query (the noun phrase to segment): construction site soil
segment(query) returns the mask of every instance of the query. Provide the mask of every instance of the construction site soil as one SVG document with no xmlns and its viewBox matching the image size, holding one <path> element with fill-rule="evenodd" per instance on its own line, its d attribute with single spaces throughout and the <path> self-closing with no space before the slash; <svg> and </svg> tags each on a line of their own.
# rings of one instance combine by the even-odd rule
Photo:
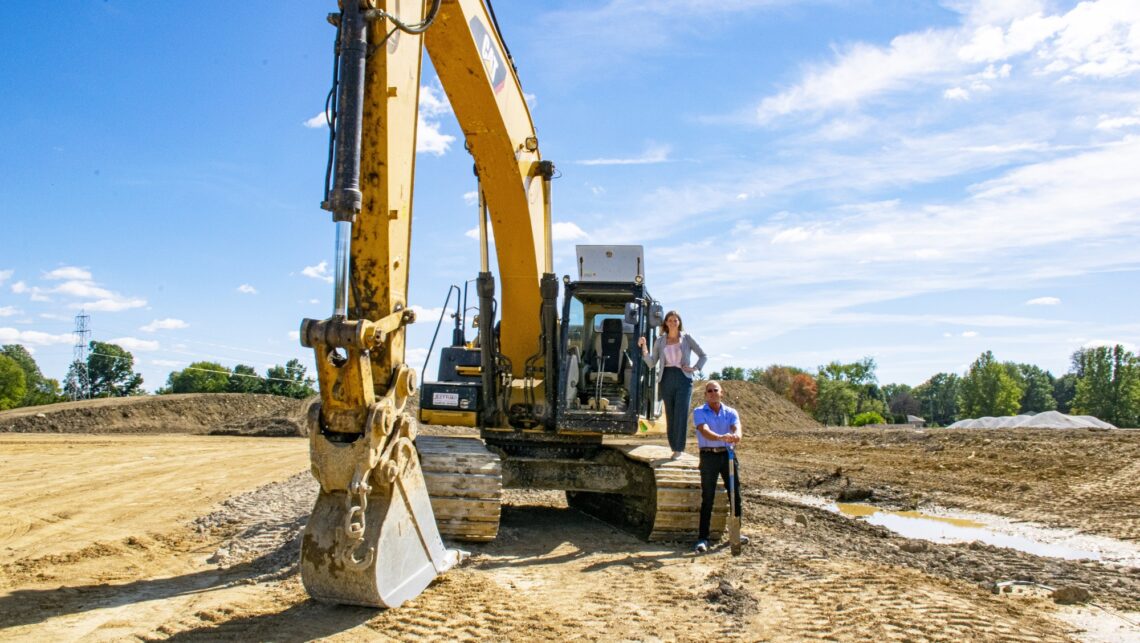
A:
<svg viewBox="0 0 1140 643">
<path fill-rule="evenodd" d="M 1136 545 L 1140 537 L 1140 431 L 972 430 L 821 427 L 785 400 L 750 382 L 724 382 L 726 402 L 741 411 L 746 439 L 739 447 L 745 498 L 743 524 L 752 541 L 737 558 L 721 543 L 703 556 L 690 553 L 692 542 L 650 543 L 567 507 L 561 491 L 507 490 L 499 537 L 488 544 L 458 544 L 472 556 L 399 609 L 379 610 L 321 604 L 307 597 L 297 570 L 300 536 L 316 495 L 301 415 L 302 401 L 253 395 L 173 395 L 72 403 L 0 412 L 0 639 L 9 640 L 637 640 L 1008 640 L 1017 641 L 1136 640 L 1140 635 L 1140 571 L 1135 562 L 1057 559 L 975 542 L 944 544 L 904 538 L 888 529 L 789 499 L 792 494 L 853 498 L 891 509 L 953 509 L 992 514 Z M 423 433 L 462 434 L 468 429 L 423 426 Z"/>
</svg>

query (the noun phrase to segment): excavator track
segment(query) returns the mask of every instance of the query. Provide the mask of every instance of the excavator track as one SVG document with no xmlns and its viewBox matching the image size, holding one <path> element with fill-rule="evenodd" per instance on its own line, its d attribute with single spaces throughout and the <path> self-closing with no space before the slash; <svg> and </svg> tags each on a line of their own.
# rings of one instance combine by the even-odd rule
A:
<svg viewBox="0 0 1140 643">
<path fill-rule="evenodd" d="M 481 542 L 493 540 L 497 536 L 501 512 L 502 492 L 502 469 L 500 457 L 486 448 L 478 438 L 430 436 L 420 435 L 415 440 L 427 489 L 440 534 L 451 539 Z"/>
<path fill-rule="evenodd" d="M 621 494 L 588 492 L 567 492 L 568 502 L 573 507 L 607 520 L 628 526 L 640 536 L 650 541 L 674 541 L 695 539 L 698 533 L 701 492 L 699 465 L 697 458 L 687 454 L 675 460 L 670 458 L 672 451 L 667 447 L 656 445 L 608 445 L 609 449 L 619 452 L 624 458 L 631 479 L 635 480 L 636 493 Z M 710 535 L 715 541 L 725 530 L 727 512 L 727 494 L 723 487 L 719 485 L 710 528 Z"/>
</svg>

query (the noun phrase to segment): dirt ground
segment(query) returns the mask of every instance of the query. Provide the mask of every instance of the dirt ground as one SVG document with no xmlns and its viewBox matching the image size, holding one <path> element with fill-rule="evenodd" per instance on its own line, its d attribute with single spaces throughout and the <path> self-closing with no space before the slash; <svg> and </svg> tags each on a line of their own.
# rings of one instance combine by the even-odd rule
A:
<svg viewBox="0 0 1140 643">
<path fill-rule="evenodd" d="M 747 439 L 740 449 L 746 497 L 744 527 L 754 541 L 736 558 L 722 545 L 703 557 L 689 554 L 690 543 L 645 543 L 614 527 L 567 508 L 562 493 L 509 490 L 499 537 L 489 544 L 460 544 L 473 555 L 403 607 L 388 611 L 323 605 L 307 598 L 297 572 L 300 534 L 316 494 L 295 402 L 235 399 L 249 396 L 177 396 L 164 411 L 159 398 L 101 404 L 77 403 L 0 416 L 0 637 L 4 640 L 564 640 L 1010 640 L 1015 641 L 1136 640 L 1127 623 L 1140 609 L 1140 568 L 1047 558 L 977 543 L 942 545 L 907 540 L 877 526 L 764 495 L 775 490 L 832 496 L 855 489 L 871 493 L 871 501 L 894 507 L 939 506 L 988 512 L 1135 542 L 1140 538 L 1140 431 L 971 431 L 822 428 L 762 388 L 729 381 L 725 400 L 743 413 Z M 995 591 L 1003 580 L 1086 589 L 1093 604 L 1061 607 L 1041 591 Z"/>
</svg>

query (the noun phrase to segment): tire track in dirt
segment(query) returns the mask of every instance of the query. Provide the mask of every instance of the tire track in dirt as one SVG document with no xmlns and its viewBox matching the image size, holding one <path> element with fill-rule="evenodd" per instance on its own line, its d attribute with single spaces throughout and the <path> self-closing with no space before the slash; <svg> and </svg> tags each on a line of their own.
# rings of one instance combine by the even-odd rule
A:
<svg viewBox="0 0 1140 643">
<path fill-rule="evenodd" d="M 849 640 L 943 640 L 1068 641 L 1067 637 L 1058 633 L 1060 624 L 1043 621 L 1036 609 L 1023 609 L 995 599 L 986 600 L 974 595 L 972 588 L 936 583 L 911 570 L 869 565 L 836 564 L 828 561 L 817 561 L 809 573 L 779 579 L 755 590 L 768 610 L 780 616 L 756 632 L 762 638 Z"/>
</svg>

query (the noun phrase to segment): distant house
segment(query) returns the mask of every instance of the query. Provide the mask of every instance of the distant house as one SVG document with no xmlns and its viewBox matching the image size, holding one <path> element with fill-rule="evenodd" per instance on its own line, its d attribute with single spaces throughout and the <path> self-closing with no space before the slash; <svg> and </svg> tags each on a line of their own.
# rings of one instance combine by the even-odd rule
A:
<svg viewBox="0 0 1140 643">
<path fill-rule="evenodd" d="M 921 417 L 916 416 L 912 415 L 907 415 L 907 424 L 915 428 L 923 428 L 925 425 L 925 420 Z"/>
</svg>

